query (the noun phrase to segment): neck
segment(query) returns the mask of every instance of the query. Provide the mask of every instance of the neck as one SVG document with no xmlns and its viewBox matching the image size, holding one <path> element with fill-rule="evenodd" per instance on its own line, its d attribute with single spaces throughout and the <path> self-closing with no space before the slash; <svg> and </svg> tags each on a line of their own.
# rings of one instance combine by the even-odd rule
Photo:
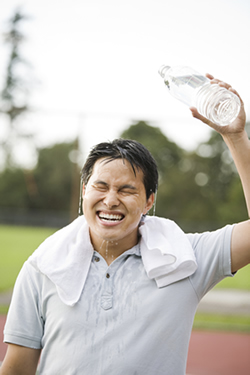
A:
<svg viewBox="0 0 250 375">
<path fill-rule="evenodd" d="M 92 240 L 92 243 L 94 248 L 106 261 L 109 266 L 116 258 L 117 258 L 127 250 L 131 249 L 134 246 L 138 243 L 138 238 L 137 236 L 135 240 L 130 242 L 126 242 L 126 244 L 123 244 L 122 241 L 106 240 L 102 240 L 102 242 L 98 244 L 99 243 L 94 243 Z"/>
<path fill-rule="evenodd" d="M 115 259 L 121 255 L 124 251 L 123 252 L 116 241 L 116 243 L 113 241 L 106 241 L 104 240 L 99 248 L 96 249 L 100 254 L 106 261 L 109 266 Z"/>
</svg>

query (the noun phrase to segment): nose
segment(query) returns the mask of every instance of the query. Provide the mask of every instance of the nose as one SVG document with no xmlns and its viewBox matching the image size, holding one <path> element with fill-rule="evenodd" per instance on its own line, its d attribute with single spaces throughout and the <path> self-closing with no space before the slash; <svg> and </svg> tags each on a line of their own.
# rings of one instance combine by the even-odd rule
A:
<svg viewBox="0 0 250 375">
<path fill-rule="evenodd" d="M 104 204 L 110 209 L 110 208 L 117 207 L 119 204 L 120 203 L 117 195 L 117 192 L 113 190 L 108 190 L 110 191 L 107 191 L 103 200 Z"/>
</svg>

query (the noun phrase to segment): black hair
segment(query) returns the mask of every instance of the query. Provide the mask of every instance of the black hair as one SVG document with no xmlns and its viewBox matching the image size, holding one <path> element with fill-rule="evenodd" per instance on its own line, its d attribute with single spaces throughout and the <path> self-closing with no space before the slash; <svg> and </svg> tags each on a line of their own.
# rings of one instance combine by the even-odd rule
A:
<svg viewBox="0 0 250 375">
<path fill-rule="evenodd" d="M 91 177 L 95 163 L 99 158 L 105 158 L 109 162 L 116 159 L 126 159 L 130 164 L 136 176 L 136 170 L 141 169 L 143 173 L 143 181 L 146 193 L 146 198 L 148 199 L 152 193 L 156 193 L 158 182 L 158 170 L 156 162 L 147 148 L 140 143 L 134 140 L 125 139 L 119 138 L 121 139 L 116 139 L 110 142 L 106 142 L 100 143 L 93 147 L 82 169 L 81 179 L 82 183 L 87 184 L 90 177 Z"/>
</svg>

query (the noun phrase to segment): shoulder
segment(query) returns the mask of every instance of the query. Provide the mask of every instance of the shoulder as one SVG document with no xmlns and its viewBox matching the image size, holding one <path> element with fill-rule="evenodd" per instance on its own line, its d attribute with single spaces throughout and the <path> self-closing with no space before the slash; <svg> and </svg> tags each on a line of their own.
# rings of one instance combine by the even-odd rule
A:
<svg viewBox="0 0 250 375">
<path fill-rule="evenodd" d="M 217 249 L 230 246 L 232 232 L 234 225 L 228 225 L 224 227 L 214 231 L 208 231 L 201 233 L 190 233 L 186 234 L 186 235 L 192 246 L 195 252 L 200 251 L 204 249 L 208 249 L 217 248 Z"/>
<path fill-rule="evenodd" d="M 220 281 L 227 276 L 232 276 L 231 269 L 231 240 L 233 225 L 227 225 L 226 227 L 210 232 L 188 234 L 186 235 L 190 242 L 193 248 L 197 262 L 198 267 L 195 273 L 190 278 L 191 281 L 200 299 L 209 290 Z"/>
</svg>

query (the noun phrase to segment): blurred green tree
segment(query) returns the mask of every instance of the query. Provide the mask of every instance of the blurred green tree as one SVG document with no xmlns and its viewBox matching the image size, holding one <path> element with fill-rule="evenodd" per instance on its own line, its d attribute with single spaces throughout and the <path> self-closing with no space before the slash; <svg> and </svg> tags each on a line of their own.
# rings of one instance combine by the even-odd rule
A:
<svg viewBox="0 0 250 375">
<path fill-rule="evenodd" d="M 247 211 L 242 188 L 239 176 L 230 153 L 221 136 L 217 132 L 212 132 L 210 139 L 206 142 L 199 145 L 196 151 L 190 156 L 193 160 L 196 172 L 199 171 L 206 176 L 206 183 L 202 184 L 201 188 L 201 192 L 205 199 L 210 203 L 210 208 L 216 213 L 214 214 L 210 213 L 211 218 L 215 217 L 218 222 L 222 225 L 240 221 L 247 219 Z M 250 123 L 246 123 L 246 129 L 249 135 Z"/>
<path fill-rule="evenodd" d="M 159 183 L 155 209 L 155 213 L 159 216 L 166 217 L 178 221 L 182 217 L 183 205 L 182 198 L 186 183 L 184 183 L 187 172 L 181 168 L 182 162 L 186 157 L 186 152 L 175 143 L 170 141 L 162 132 L 158 127 L 151 126 L 142 120 L 137 123 L 133 124 L 121 134 L 122 138 L 134 139 L 140 142 L 146 146 L 152 154 L 157 163 L 159 171 Z"/>
<path fill-rule="evenodd" d="M 212 230 L 229 223 L 237 222 L 247 218 L 247 213 L 243 194 L 240 181 L 232 159 L 226 145 L 218 133 L 212 131 L 210 139 L 207 142 L 200 144 L 194 152 L 187 152 L 172 142 L 163 134 L 159 128 L 151 126 L 145 122 L 141 121 L 137 123 L 133 124 L 120 135 L 124 138 L 134 139 L 145 145 L 150 151 L 158 164 L 160 175 L 158 193 L 156 203 L 156 214 L 174 220 L 186 231 L 195 231 Z"/>
<path fill-rule="evenodd" d="M 17 125 L 17 119 L 26 112 L 28 111 L 28 96 L 32 85 L 29 72 L 30 70 L 30 64 L 21 56 L 21 47 L 26 39 L 21 30 L 23 21 L 29 18 L 18 10 L 17 10 L 11 19 L 9 20 L 7 30 L 4 36 L 5 43 L 9 48 L 9 56 L 7 66 L 7 70 L 3 88 L 0 94 L 0 112 L 7 117 L 7 132 L 4 140 L 1 144 L 4 154 L 6 167 L 12 167 L 15 165 L 12 154 L 13 149 L 20 138 L 29 138 L 33 135 L 22 132 Z"/>
<path fill-rule="evenodd" d="M 72 190 L 73 186 L 72 183 L 77 177 L 77 195 L 73 198 L 78 203 L 78 196 L 79 192 L 78 189 L 80 185 L 80 172 L 78 168 L 78 173 L 76 173 L 75 164 L 70 160 L 72 152 L 76 151 L 75 142 L 58 144 L 48 148 L 41 149 L 39 153 L 37 166 L 34 171 L 34 176 L 37 186 L 37 199 L 33 203 L 33 207 L 41 209 L 70 211 L 71 206 Z"/>
<path fill-rule="evenodd" d="M 38 156 L 38 162 L 33 171 L 24 171 L 19 168 L 7 168 L 0 173 L 0 214 L 3 210 L 5 214 L 9 211 L 11 216 L 15 209 L 20 213 L 24 212 L 27 214 L 37 212 L 42 212 L 45 216 L 51 212 L 64 213 L 71 220 L 77 217 L 78 213 L 79 190 L 80 182 L 80 170 L 75 157 L 78 149 L 77 140 L 69 143 L 56 144 L 51 147 L 40 149 Z M 5 218 L 0 215 L 0 220 Z"/>
<path fill-rule="evenodd" d="M 23 172 L 21 169 L 15 168 L 10 169 L 6 169 L 0 173 L 0 208 L 12 208 L 23 209 L 27 210 L 30 206 L 29 197 L 27 190 Z"/>
</svg>

